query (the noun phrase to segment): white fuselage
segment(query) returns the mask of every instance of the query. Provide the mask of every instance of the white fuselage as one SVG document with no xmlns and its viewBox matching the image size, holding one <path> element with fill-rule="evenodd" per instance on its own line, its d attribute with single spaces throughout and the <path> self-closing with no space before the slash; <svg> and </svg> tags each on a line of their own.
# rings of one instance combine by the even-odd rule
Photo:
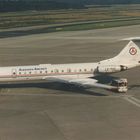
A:
<svg viewBox="0 0 140 140">
<path fill-rule="evenodd" d="M 74 64 L 44 64 L 28 66 L 20 66 L 4 67 L 0 67 L 0 81 L 13 81 L 30 80 L 40 80 L 49 77 L 67 77 L 82 78 L 91 77 L 94 75 L 94 71 L 95 71 L 98 65 L 98 63 L 76 63 Z"/>
<path fill-rule="evenodd" d="M 106 74 L 118 72 L 126 70 L 140 65 L 140 50 L 138 46 L 132 41 L 130 41 L 126 47 L 116 56 L 112 58 L 108 59 L 95 63 L 84 63 L 64 64 L 44 64 L 28 66 L 20 66 L 4 67 L 0 67 L 0 81 L 10 81 L 29 80 L 37 80 L 46 79 L 51 77 L 72 78 L 76 78 L 74 79 L 81 78 L 85 78 L 92 77 L 96 74 Z"/>
</svg>

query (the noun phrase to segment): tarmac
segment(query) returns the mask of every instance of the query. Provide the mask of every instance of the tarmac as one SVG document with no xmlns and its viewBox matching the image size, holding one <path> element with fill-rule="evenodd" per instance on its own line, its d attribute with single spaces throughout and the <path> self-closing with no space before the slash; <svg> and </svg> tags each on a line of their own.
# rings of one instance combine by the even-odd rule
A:
<svg viewBox="0 0 140 140">
<path fill-rule="evenodd" d="M 113 92 L 100 89 L 86 89 L 59 83 L 52 83 L 45 81 L 41 81 L 26 83 L 0 84 L 0 140 L 139 140 L 140 136 L 140 92 L 139 94 L 140 86 L 140 68 L 138 67 L 130 70 L 112 75 L 113 76 L 127 78 L 129 83 L 129 91 L 125 94 L 113 93 Z M 12 37 L 0 39 L 0 66 L 33 65 L 47 63 L 51 63 L 55 64 L 62 63 L 95 62 L 112 57 L 118 54 L 129 41 L 122 41 L 123 38 L 140 36 L 140 25 L 135 26 L 121 27 L 95 30 L 49 33 Z"/>
</svg>

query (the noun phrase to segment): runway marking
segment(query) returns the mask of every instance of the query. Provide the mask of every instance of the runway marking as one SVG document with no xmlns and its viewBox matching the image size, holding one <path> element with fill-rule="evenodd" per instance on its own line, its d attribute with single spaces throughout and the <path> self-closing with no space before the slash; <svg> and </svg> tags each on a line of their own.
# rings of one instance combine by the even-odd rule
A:
<svg viewBox="0 0 140 140">
<path fill-rule="evenodd" d="M 138 107 L 140 107 L 140 100 L 132 96 L 125 96 L 122 98 L 129 102 Z"/>
<path fill-rule="evenodd" d="M 52 116 L 54 115 L 49 115 L 51 114 L 47 111 L 49 110 L 45 110 L 40 112 L 38 113 L 40 113 L 46 117 L 46 115 L 49 120 L 60 134 L 61 134 L 64 140 L 67 140 L 67 138 L 64 133 L 63 131 L 57 123 L 53 118 Z"/>
</svg>

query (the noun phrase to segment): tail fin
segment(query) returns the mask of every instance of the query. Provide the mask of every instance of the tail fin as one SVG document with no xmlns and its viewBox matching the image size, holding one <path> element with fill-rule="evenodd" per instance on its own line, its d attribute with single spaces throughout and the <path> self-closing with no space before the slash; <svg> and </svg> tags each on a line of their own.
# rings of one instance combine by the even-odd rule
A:
<svg viewBox="0 0 140 140">
<path fill-rule="evenodd" d="M 126 66 L 128 69 L 131 68 L 135 67 L 140 65 L 140 49 L 138 45 L 137 46 L 136 41 L 140 41 L 140 38 L 129 38 L 131 39 L 126 39 L 124 40 L 129 40 L 129 42 L 126 46 L 116 57 L 106 60 L 101 61 L 101 64 L 110 65 L 117 65 Z"/>
<path fill-rule="evenodd" d="M 140 64 L 140 48 L 136 45 L 135 41 L 131 40 L 123 50 L 115 57 L 116 59 L 120 60 L 121 63 L 130 64 L 130 65 L 133 64 L 131 65 L 136 64 Z"/>
</svg>

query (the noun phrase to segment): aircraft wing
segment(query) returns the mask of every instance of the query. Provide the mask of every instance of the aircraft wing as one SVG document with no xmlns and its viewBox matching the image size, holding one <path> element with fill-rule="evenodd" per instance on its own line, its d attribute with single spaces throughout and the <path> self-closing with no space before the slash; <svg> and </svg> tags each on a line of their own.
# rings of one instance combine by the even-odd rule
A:
<svg viewBox="0 0 140 140">
<path fill-rule="evenodd" d="M 51 77 L 47 78 L 47 77 L 43 79 L 45 79 L 51 81 L 59 82 L 72 84 L 85 87 L 90 87 L 88 88 L 93 87 L 107 89 L 111 90 L 112 89 L 117 89 L 117 87 L 112 86 L 104 84 L 98 83 L 98 80 L 97 80 L 90 78 L 81 78 L 77 79 L 73 78 L 57 77 Z"/>
</svg>

